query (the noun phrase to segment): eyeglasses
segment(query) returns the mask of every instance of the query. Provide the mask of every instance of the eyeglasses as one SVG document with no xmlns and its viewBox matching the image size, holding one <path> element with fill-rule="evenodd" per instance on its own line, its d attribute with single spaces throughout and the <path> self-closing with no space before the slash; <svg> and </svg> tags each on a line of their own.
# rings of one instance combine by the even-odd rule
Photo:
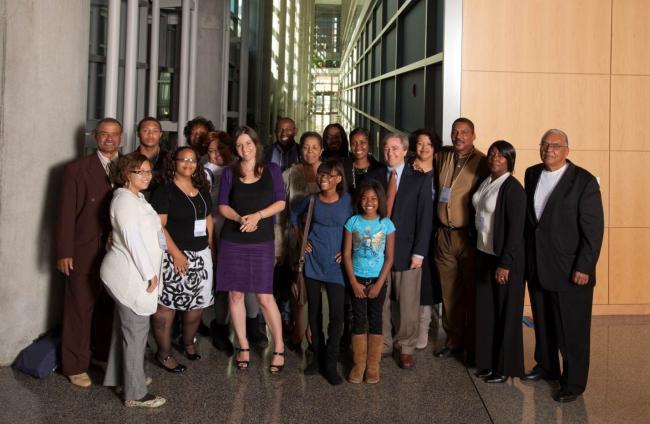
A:
<svg viewBox="0 0 650 424">
<path fill-rule="evenodd" d="M 549 143 L 543 142 L 539 144 L 541 150 L 558 150 L 565 147 L 568 147 L 568 145 L 553 143 Z"/>
<path fill-rule="evenodd" d="M 141 176 L 151 176 L 153 173 L 153 171 L 151 170 L 134 170 L 130 172 Z"/>
<path fill-rule="evenodd" d="M 196 159 L 188 157 L 184 158 L 177 158 L 176 161 L 178 162 L 182 162 L 192 164 L 194 164 L 198 162 Z"/>
</svg>

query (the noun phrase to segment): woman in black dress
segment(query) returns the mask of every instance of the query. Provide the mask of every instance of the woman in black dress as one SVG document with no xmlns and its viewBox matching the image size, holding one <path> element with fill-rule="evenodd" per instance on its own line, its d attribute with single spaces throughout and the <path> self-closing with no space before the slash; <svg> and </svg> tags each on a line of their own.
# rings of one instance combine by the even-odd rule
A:
<svg viewBox="0 0 650 424">
<path fill-rule="evenodd" d="M 354 195 L 356 188 L 365 177 L 368 172 L 373 170 L 380 166 L 380 163 L 372 156 L 371 151 L 370 135 L 367 129 L 361 128 L 356 128 L 350 133 L 351 157 L 344 160 L 343 164 L 345 173 L 346 181 L 348 185 L 348 192 L 352 195 Z"/>
<path fill-rule="evenodd" d="M 489 383 L 503 383 L 510 377 L 522 377 L 524 372 L 522 328 L 521 320 L 524 300 L 524 228 L 526 208 L 526 197 L 523 187 L 511 174 L 514 168 L 516 154 L 513 145 L 500 139 L 490 146 L 487 157 L 490 174 L 482 183 L 473 196 L 472 202 L 476 211 L 475 222 L 477 233 L 476 278 L 476 355 L 477 375 Z"/>
</svg>

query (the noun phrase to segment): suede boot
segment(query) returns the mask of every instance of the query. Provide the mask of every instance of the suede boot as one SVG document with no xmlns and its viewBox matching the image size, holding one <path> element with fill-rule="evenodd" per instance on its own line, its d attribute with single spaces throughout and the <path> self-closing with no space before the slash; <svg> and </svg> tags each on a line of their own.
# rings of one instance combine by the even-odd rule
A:
<svg viewBox="0 0 650 424">
<path fill-rule="evenodd" d="M 354 365 L 349 375 L 348 380 L 350 383 L 357 384 L 362 383 L 364 374 L 366 368 L 367 356 L 367 347 L 368 337 L 366 333 L 362 334 L 352 334 L 352 343 L 353 359 Z"/>
<path fill-rule="evenodd" d="M 367 366 L 366 370 L 365 383 L 374 384 L 380 382 L 379 369 L 383 347 L 383 335 L 379 334 L 368 334 L 368 341 Z"/>
</svg>

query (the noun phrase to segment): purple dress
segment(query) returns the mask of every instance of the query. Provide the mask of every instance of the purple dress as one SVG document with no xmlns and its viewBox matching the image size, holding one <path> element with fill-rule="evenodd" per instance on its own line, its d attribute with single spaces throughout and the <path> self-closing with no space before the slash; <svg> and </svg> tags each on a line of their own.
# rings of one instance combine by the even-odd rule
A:
<svg viewBox="0 0 650 424">
<path fill-rule="evenodd" d="M 239 230 L 240 223 L 226 219 L 221 232 L 220 243 L 218 251 L 216 285 L 218 291 L 235 291 L 247 293 L 273 293 L 273 270 L 275 262 L 274 233 L 274 217 L 267 217 L 259 221 L 257 230 L 250 233 L 244 233 Z M 266 164 L 259 180 L 253 183 L 246 184 L 234 175 L 232 167 L 225 169 L 222 175 L 218 201 L 218 205 L 229 205 L 241 216 L 254 213 L 269 206 L 274 202 L 285 200 L 285 193 L 280 168 L 274 164 Z"/>
</svg>

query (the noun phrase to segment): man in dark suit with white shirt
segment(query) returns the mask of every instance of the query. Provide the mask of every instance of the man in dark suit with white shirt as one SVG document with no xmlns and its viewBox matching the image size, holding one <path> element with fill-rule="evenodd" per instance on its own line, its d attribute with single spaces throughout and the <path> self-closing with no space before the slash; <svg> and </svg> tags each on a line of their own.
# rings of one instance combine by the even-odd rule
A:
<svg viewBox="0 0 650 424">
<path fill-rule="evenodd" d="M 431 193 L 432 177 L 423 173 L 415 172 L 405 162 L 409 142 L 406 136 L 394 133 L 386 136 L 382 143 L 385 165 L 368 173 L 366 177 L 377 179 L 385 188 L 387 193 L 388 213 L 396 228 L 393 268 L 387 283 L 386 299 L 383 311 L 384 352 L 392 351 L 394 345 L 399 351 L 399 366 L 406 369 L 412 368 L 415 362 L 413 355 L 418 334 L 421 273 L 422 262 L 428 251 L 433 219 L 433 205 Z M 391 320 L 391 298 L 396 299 L 399 309 L 399 320 Z M 395 336 L 391 336 L 393 323 L 396 327 Z"/>
<path fill-rule="evenodd" d="M 589 363 L 591 317 L 596 267 L 603 238 L 604 224 L 602 200 L 597 179 L 587 171 L 567 160 L 569 149 L 568 137 L 562 130 L 550 129 L 543 135 L 540 145 L 540 155 L 543 163 L 527 168 L 525 175 L 525 186 L 528 202 L 526 225 L 527 278 L 535 326 L 535 368 L 522 379 L 526 381 L 535 381 L 542 378 L 552 380 L 559 379 L 560 388 L 553 396 L 557 402 L 571 402 L 584 392 L 587 382 Z M 560 370 L 558 349 L 563 359 L 562 374 Z"/>
</svg>

